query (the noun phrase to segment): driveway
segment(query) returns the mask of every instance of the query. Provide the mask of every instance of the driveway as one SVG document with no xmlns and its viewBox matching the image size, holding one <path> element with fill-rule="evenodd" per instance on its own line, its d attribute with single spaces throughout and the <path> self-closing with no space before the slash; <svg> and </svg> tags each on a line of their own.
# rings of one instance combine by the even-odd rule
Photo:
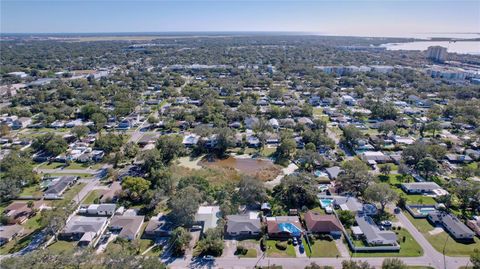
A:
<svg viewBox="0 0 480 269">
<path fill-rule="evenodd" d="M 237 248 L 237 240 L 224 240 L 224 249 L 222 255 L 222 257 L 235 257 L 235 252 Z"/>
</svg>

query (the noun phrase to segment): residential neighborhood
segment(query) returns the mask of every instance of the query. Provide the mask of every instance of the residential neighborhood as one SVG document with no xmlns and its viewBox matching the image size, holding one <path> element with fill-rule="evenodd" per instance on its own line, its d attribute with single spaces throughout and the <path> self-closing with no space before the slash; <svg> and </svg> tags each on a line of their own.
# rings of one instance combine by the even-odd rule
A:
<svg viewBox="0 0 480 269">
<path fill-rule="evenodd" d="M 0 102 L 0 245 L 0 262 L 10 269 L 25 261 L 38 261 L 37 254 L 52 260 L 78 260 L 81 268 L 200 268 L 363 268 L 475 268 L 480 262 L 480 115 L 479 97 L 480 56 L 448 52 L 448 60 L 440 63 L 422 51 L 384 50 L 382 44 L 410 41 L 393 38 L 298 36 L 165 37 L 153 36 L 148 40 L 92 40 L 67 35 L 54 39 L 13 37 L 2 50 L 1 86 L 7 89 Z M 46 51 L 53 51 L 58 59 L 41 57 L 41 64 L 31 60 Z M 370 267 L 347 267 L 349 262 L 358 266 L 365 261 Z M 29 48 L 28 58 L 20 42 Z M 404 267 L 387 267 L 396 262 Z"/>
</svg>

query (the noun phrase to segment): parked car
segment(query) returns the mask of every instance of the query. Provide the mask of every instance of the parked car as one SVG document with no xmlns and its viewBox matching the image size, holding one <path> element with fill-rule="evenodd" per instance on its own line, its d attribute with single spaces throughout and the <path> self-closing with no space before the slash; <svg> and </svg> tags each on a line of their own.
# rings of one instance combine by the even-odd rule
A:
<svg viewBox="0 0 480 269">
<path fill-rule="evenodd" d="M 210 261 L 212 261 L 216 258 L 210 255 L 207 255 L 203 257 L 203 260 Z"/>
<path fill-rule="evenodd" d="M 304 246 L 305 245 L 301 244 L 299 246 L 299 251 L 300 253 L 304 253 L 305 249 L 304 250 Z"/>
</svg>

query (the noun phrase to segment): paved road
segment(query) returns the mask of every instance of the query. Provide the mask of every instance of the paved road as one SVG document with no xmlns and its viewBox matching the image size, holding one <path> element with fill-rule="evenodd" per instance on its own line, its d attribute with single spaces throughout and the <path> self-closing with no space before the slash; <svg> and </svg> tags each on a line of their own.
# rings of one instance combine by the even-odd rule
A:
<svg viewBox="0 0 480 269">
<path fill-rule="evenodd" d="M 191 256 L 187 256 L 185 259 L 181 258 L 173 260 L 164 260 L 164 262 L 168 264 L 169 268 L 175 269 L 184 268 L 233 268 L 237 269 L 244 268 L 253 268 L 257 265 L 259 266 L 278 265 L 282 265 L 283 268 L 302 269 L 314 262 L 322 266 L 331 266 L 335 268 L 341 268 L 342 261 L 347 260 L 366 261 L 371 265 L 377 268 L 380 268 L 384 258 L 268 258 L 268 257 L 257 259 L 259 258 L 218 258 L 213 261 L 191 260 Z M 401 258 L 407 265 L 418 266 L 431 266 L 427 260 L 421 257 L 412 257 L 408 258 Z M 452 269 L 456 267 L 448 267 Z"/>
<path fill-rule="evenodd" d="M 35 169 L 36 172 L 40 172 L 46 174 L 89 174 L 93 175 L 99 173 L 99 170 L 83 169 Z"/>
</svg>

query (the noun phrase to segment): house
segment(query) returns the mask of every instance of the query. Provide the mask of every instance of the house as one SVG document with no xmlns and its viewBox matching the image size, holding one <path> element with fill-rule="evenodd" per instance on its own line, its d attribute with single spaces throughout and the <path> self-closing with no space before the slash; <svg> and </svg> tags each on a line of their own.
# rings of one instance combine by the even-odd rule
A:
<svg viewBox="0 0 480 269">
<path fill-rule="evenodd" d="M 297 119 L 298 124 L 303 125 L 312 126 L 314 125 L 313 121 L 309 118 L 305 117 L 301 117 Z"/>
<path fill-rule="evenodd" d="M 461 241 L 470 241 L 474 239 L 475 233 L 471 230 L 462 222 L 459 219 L 452 215 L 444 212 L 435 211 L 428 214 L 427 218 L 432 224 L 437 225 L 442 225 L 445 230 L 449 232 L 452 237 L 456 240 Z"/>
<path fill-rule="evenodd" d="M 274 217 L 266 217 L 268 235 L 273 238 L 281 238 L 300 237 L 303 232 L 302 226 L 298 217 L 296 216 L 278 216 Z"/>
<path fill-rule="evenodd" d="M 28 207 L 28 203 L 23 201 L 14 201 L 4 209 L 3 214 L 9 224 L 21 224 L 28 220 L 35 212 L 35 209 L 40 210 L 43 208 L 44 204 L 42 201 L 35 201 L 32 208 Z"/>
<path fill-rule="evenodd" d="M 251 212 L 250 214 L 238 215 L 227 215 L 226 234 L 232 237 L 243 237 L 256 236 L 260 235 L 261 231 L 261 223 L 257 212 Z"/>
<path fill-rule="evenodd" d="M 440 196 L 448 194 L 448 192 L 439 186 L 437 183 L 433 182 L 413 182 L 411 183 L 402 183 L 401 185 L 401 189 L 405 191 L 406 193 L 411 194 L 429 194 L 437 196 Z"/>
<path fill-rule="evenodd" d="M 370 245 L 397 245 L 397 238 L 395 233 L 391 231 L 381 230 L 379 228 L 375 223 L 371 217 L 367 216 L 363 216 L 357 215 L 355 218 L 356 222 L 362 233 L 366 242 Z"/>
<path fill-rule="evenodd" d="M 134 240 L 139 232 L 142 226 L 144 220 L 144 216 L 116 216 L 118 215 L 112 217 L 109 224 L 109 228 L 111 231 L 118 232 L 118 237 L 123 238 L 129 240 Z"/>
<path fill-rule="evenodd" d="M 369 164 L 374 164 L 391 162 L 392 161 L 390 157 L 387 155 L 386 155 L 379 151 L 367 151 L 363 153 L 360 156 L 361 159 Z"/>
<path fill-rule="evenodd" d="M 17 236 L 23 235 L 22 234 L 24 230 L 22 226 L 17 224 L 13 224 L 15 225 L 1 225 L 0 228 L 0 246 L 1 246 L 7 243 Z"/>
<path fill-rule="evenodd" d="M 468 220 L 467 222 L 467 226 L 475 232 L 477 236 L 480 236 L 480 218 L 477 217 L 476 219 L 472 220 Z"/>
<path fill-rule="evenodd" d="M 123 120 L 119 123 L 118 124 L 116 128 L 116 129 L 121 130 L 127 130 L 131 128 L 132 126 L 132 122 L 131 124 L 130 120 L 126 119 L 124 120 Z"/>
<path fill-rule="evenodd" d="M 110 185 L 109 189 L 104 192 L 100 198 L 100 202 L 102 203 L 106 203 L 116 201 L 116 200 L 119 196 L 122 190 L 122 187 L 119 181 L 115 181 Z"/>
<path fill-rule="evenodd" d="M 339 166 L 334 166 L 325 169 L 328 176 L 330 180 L 335 180 L 338 176 L 342 170 L 341 169 Z"/>
<path fill-rule="evenodd" d="M 209 229 L 217 227 L 217 222 L 220 217 L 220 207 L 218 206 L 200 206 L 197 212 L 194 217 L 195 222 L 199 223 L 203 227 L 203 231 L 205 231 Z"/>
<path fill-rule="evenodd" d="M 27 127 L 28 126 L 32 123 L 32 119 L 28 117 L 21 117 L 13 121 L 11 127 L 14 130 L 22 129 Z"/>
<path fill-rule="evenodd" d="M 330 234 L 336 238 L 341 237 L 342 227 L 340 222 L 335 215 L 324 215 L 314 211 L 308 211 L 304 216 L 305 223 L 308 231 L 312 233 Z"/>
<path fill-rule="evenodd" d="M 194 134 L 189 134 L 184 137 L 182 142 L 185 147 L 191 147 L 195 146 L 198 142 L 200 138 L 198 135 Z"/>
<path fill-rule="evenodd" d="M 44 198 L 49 199 L 56 199 L 61 198 L 62 194 L 70 187 L 74 185 L 77 181 L 79 177 L 73 176 L 63 176 L 61 177 L 53 180 L 49 185 L 44 193 Z"/>
<path fill-rule="evenodd" d="M 445 157 L 449 163 L 456 164 L 469 163 L 473 161 L 473 160 L 469 155 L 451 154 L 446 154 Z"/>
<path fill-rule="evenodd" d="M 361 212 L 363 209 L 363 204 L 356 199 L 358 198 L 346 196 L 336 196 L 332 198 L 334 199 L 334 205 L 339 207 L 342 210 L 346 210 L 354 212 Z"/>
<path fill-rule="evenodd" d="M 151 218 L 148 223 L 145 229 L 143 234 L 145 238 L 153 238 L 170 236 L 171 233 L 173 229 L 173 224 L 169 222 L 166 216 L 161 213 L 158 214 L 158 215 Z"/>
<path fill-rule="evenodd" d="M 90 245 L 94 240 L 97 237 L 102 233 L 107 224 L 107 217 L 97 217 L 77 216 L 73 216 L 67 223 L 63 230 L 58 234 L 58 237 L 63 240 L 79 241 L 79 245 Z"/>
<path fill-rule="evenodd" d="M 248 129 L 253 129 L 255 125 L 257 125 L 259 123 L 259 119 L 255 117 L 247 117 L 249 118 L 245 118 L 244 123 L 245 127 Z"/>
<path fill-rule="evenodd" d="M 91 215 L 98 216 L 111 216 L 115 214 L 116 206 L 116 204 L 90 204 L 92 205 L 85 206 L 81 206 L 79 209 L 79 214 Z"/>
</svg>

